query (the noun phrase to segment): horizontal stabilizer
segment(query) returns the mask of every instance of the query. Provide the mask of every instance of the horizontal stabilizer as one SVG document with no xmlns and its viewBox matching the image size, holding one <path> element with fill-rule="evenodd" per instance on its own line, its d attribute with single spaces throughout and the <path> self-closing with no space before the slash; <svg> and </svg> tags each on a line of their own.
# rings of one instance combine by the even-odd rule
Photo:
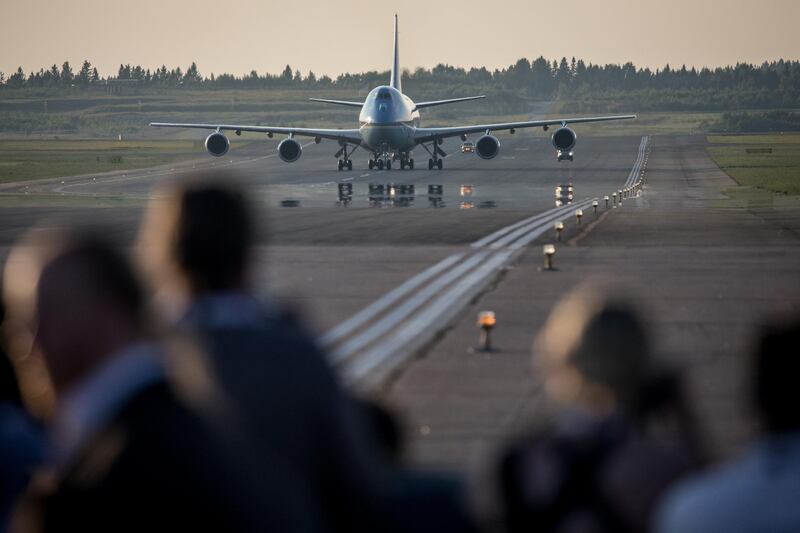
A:
<svg viewBox="0 0 800 533">
<path fill-rule="evenodd" d="M 336 100 L 324 99 L 313 98 L 309 98 L 309 100 L 317 102 L 327 103 L 346 106 L 362 108 L 364 104 L 363 102 L 357 102 Z"/>
<path fill-rule="evenodd" d="M 416 110 L 429 107 L 454 103 L 485 98 L 485 94 L 480 96 L 476 96 L 448 99 L 416 103 Z"/>
</svg>

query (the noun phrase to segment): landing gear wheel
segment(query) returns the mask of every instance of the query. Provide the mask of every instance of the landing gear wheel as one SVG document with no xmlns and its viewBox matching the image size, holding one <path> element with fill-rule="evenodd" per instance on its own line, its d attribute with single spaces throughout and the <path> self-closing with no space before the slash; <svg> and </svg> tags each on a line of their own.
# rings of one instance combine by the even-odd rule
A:
<svg viewBox="0 0 800 533">
<path fill-rule="evenodd" d="M 406 162 L 405 159 L 401 159 L 400 162 L 400 168 L 401 170 L 405 170 L 406 166 Z"/>
<path fill-rule="evenodd" d="M 442 159 L 438 159 L 436 163 L 438 169 L 441 170 L 443 167 L 443 161 Z"/>
<path fill-rule="evenodd" d="M 384 166 L 384 164 L 383 160 L 378 160 L 377 163 L 378 170 L 383 170 Z"/>
<path fill-rule="evenodd" d="M 386 163 L 386 171 L 391 170 L 392 166 L 392 164 L 391 160 L 387 160 Z"/>
<path fill-rule="evenodd" d="M 375 165 L 375 161 L 371 159 L 370 159 L 368 163 L 369 170 L 371 170 L 373 169 Z"/>
<path fill-rule="evenodd" d="M 414 160 L 412 157 L 408 162 L 408 168 L 411 170 L 415 169 L 414 168 Z"/>
<path fill-rule="evenodd" d="M 428 165 L 429 170 L 432 170 L 434 165 L 434 162 L 432 158 L 429 158 Z"/>
<path fill-rule="evenodd" d="M 352 160 L 348 160 L 347 162 L 347 166 L 349 171 L 352 171 L 353 167 L 353 163 Z"/>
<path fill-rule="evenodd" d="M 342 171 L 344 163 L 343 162 L 340 158 L 338 161 L 338 171 Z"/>
</svg>

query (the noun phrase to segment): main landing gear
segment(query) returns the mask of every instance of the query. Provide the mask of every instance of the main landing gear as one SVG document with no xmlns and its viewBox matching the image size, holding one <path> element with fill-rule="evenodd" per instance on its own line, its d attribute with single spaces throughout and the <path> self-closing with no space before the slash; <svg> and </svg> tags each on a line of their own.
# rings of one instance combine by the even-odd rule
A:
<svg viewBox="0 0 800 533">
<path fill-rule="evenodd" d="M 426 145 L 422 145 L 425 149 L 431 156 L 428 161 L 428 169 L 431 170 L 435 168 L 441 170 L 443 167 L 443 159 L 438 156 L 446 157 L 447 154 L 440 148 L 441 139 L 435 139 L 432 143 L 432 149 L 429 149 Z"/>
<path fill-rule="evenodd" d="M 345 169 L 352 172 L 353 166 L 352 160 L 348 156 L 347 144 L 343 144 L 342 148 L 333 156 L 338 158 L 338 170 L 341 171 Z"/>
</svg>

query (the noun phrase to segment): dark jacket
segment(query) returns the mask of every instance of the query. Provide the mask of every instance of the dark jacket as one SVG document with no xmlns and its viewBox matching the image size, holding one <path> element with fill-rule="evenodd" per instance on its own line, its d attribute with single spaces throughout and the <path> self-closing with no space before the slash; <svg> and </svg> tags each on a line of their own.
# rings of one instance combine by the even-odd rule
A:
<svg viewBox="0 0 800 533">
<path fill-rule="evenodd" d="M 272 461 L 276 482 L 269 486 L 255 484 L 247 472 L 250 454 L 233 439 L 222 438 L 207 420 L 178 400 L 168 385 L 163 382 L 147 387 L 132 397 L 107 425 L 82 447 L 59 476 L 53 489 L 33 503 L 33 516 L 37 516 L 36 505 L 41 507 L 42 524 L 33 530 L 74 532 L 115 531 L 309 531 L 304 522 L 306 515 L 293 487 L 293 477 L 281 469 L 280 462 Z"/>
<path fill-rule="evenodd" d="M 350 400 L 342 391 L 332 369 L 309 335 L 292 317 L 273 312 L 265 305 L 239 323 L 220 323 L 208 318 L 216 312 L 201 301 L 193 306 L 184 323 L 198 336 L 211 357 L 215 377 L 232 400 L 235 408 L 244 416 L 248 434 L 259 450 L 270 450 L 288 461 L 300 474 L 317 503 L 326 530 L 352 532 L 386 530 L 390 526 L 384 514 L 385 489 L 384 474 L 367 442 L 361 423 Z"/>
<path fill-rule="evenodd" d="M 643 532 L 648 530 L 657 503 L 670 484 L 691 471 L 694 465 L 693 451 L 679 440 L 648 435 L 619 415 L 604 419 L 581 422 L 580 428 L 554 429 L 542 432 L 510 449 L 502 461 L 500 478 L 509 531 L 513 533 L 527 531 L 556 532 Z"/>
</svg>

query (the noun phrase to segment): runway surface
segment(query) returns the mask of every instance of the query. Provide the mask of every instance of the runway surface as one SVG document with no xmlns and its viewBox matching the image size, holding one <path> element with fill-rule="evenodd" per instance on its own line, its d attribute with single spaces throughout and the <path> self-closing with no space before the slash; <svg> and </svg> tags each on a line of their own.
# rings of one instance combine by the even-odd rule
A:
<svg viewBox="0 0 800 533">
<path fill-rule="evenodd" d="M 561 294 L 598 274 L 623 285 L 647 308 L 667 360 L 687 365 L 717 453 L 728 454 L 745 440 L 750 424 L 738 404 L 742 355 L 753 326 L 768 311 L 800 310 L 798 222 L 797 210 L 753 209 L 726 203 L 725 189 L 735 184 L 705 156 L 703 137 L 660 137 L 652 139 L 644 196 L 627 199 L 622 208 L 606 209 L 602 198 L 635 179 L 648 155 L 639 136 L 578 138 L 575 163 L 557 163 L 547 138 L 519 134 L 501 137 L 502 155 L 489 161 L 457 153 L 457 142 L 445 143 L 445 170 L 419 170 L 428 159 L 417 150 L 417 171 L 368 171 L 365 154 L 355 151 L 353 172 L 337 172 L 334 143 L 309 144 L 299 162 L 286 165 L 275 156 L 275 140 L 247 145 L 220 159 L 204 157 L 180 167 L 0 186 L 6 207 L 0 208 L 0 257 L 4 258 L 10 244 L 31 224 L 102 227 L 104 233 L 127 245 L 134 240 L 142 209 L 157 185 L 183 174 L 212 169 L 237 172 L 263 219 L 254 284 L 300 310 L 343 369 L 345 379 L 356 385 L 365 384 L 407 414 L 414 459 L 474 472 L 507 436 L 544 414 L 540 383 L 529 371 L 530 346 L 534 335 Z M 489 354 L 475 353 L 475 315 L 482 308 L 498 311 L 497 350 Z M 557 272 L 541 272 L 541 243 L 555 241 L 552 223 L 562 219 L 567 225 L 556 255 Z M 413 202 L 398 186 L 393 197 L 370 204 L 369 184 L 415 185 Z M 555 211 L 554 186 L 572 181 L 577 201 L 589 202 Z M 353 184 L 352 201 L 345 205 L 337 199 L 339 183 Z M 441 200 L 431 202 L 428 186 L 441 185 Z M 585 212 L 580 226 L 573 214 L 579 206 Z M 592 197 L 601 203 L 596 216 L 591 208 Z M 752 259 L 756 250 L 765 251 L 759 260 Z M 280 207 L 286 199 L 299 207 Z"/>
</svg>

